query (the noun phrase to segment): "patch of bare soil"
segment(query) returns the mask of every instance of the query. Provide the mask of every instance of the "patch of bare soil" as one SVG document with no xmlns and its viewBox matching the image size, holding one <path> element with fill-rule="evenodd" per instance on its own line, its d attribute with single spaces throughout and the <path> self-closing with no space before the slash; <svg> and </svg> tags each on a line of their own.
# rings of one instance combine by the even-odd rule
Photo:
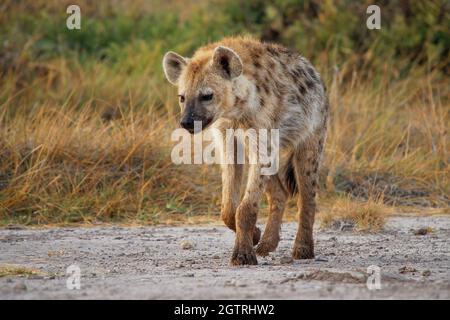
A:
<svg viewBox="0 0 450 320">
<path fill-rule="evenodd" d="M 8 272 L 0 276 L 0 299 L 110 299 L 318 299 L 322 298 L 347 299 L 389 299 L 393 298 L 410 299 L 450 299 L 450 216 L 429 216 L 425 217 L 395 217 L 389 219 L 384 230 L 376 233 L 358 233 L 352 230 L 330 229 L 315 229 L 316 249 L 316 258 L 309 260 L 291 260 L 291 252 L 296 230 L 296 223 L 284 223 L 282 230 L 282 239 L 277 251 L 264 258 L 258 257 L 258 266 L 238 267 L 230 266 L 229 260 L 234 241 L 234 234 L 223 226 L 181 227 L 110 227 L 31 229 L 14 228 L 0 230 L 0 265 L 16 266 L 39 271 L 33 274 Z M 68 268 L 78 267 L 80 272 L 80 290 L 67 289 Z M 372 275 L 368 267 L 380 269 L 380 289 L 368 288 L 367 283 Z"/>
</svg>

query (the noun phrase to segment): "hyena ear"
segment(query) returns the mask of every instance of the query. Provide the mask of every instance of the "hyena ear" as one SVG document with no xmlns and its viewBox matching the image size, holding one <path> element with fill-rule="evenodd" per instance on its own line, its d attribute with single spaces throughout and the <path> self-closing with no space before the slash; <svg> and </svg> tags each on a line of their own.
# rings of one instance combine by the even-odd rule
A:
<svg viewBox="0 0 450 320">
<path fill-rule="evenodd" d="M 174 52 L 170 51 L 164 55 L 163 62 L 163 67 L 165 75 L 168 81 L 174 85 L 177 85 L 179 77 L 183 69 L 187 64 L 189 60 Z"/>
<path fill-rule="evenodd" d="M 213 59 L 213 64 L 221 73 L 224 77 L 228 79 L 232 79 L 241 75 L 243 68 L 242 62 L 240 58 L 236 52 L 229 48 L 223 46 L 219 46 L 214 50 Z"/>
</svg>

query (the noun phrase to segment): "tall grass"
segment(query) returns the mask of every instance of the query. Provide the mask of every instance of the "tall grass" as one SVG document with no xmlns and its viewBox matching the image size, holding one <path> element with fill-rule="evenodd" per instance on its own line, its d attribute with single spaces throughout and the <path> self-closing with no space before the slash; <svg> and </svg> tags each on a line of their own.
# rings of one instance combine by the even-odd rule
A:
<svg viewBox="0 0 450 320">
<path fill-rule="evenodd" d="M 425 20 L 409 18 L 420 28 L 426 22 L 434 32 L 425 31 L 419 40 L 411 40 L 407 51 L 404 44 L 396 47 L 394 37 L 386 30 L 363 43 L 352 35 L 356 24 L 343 9 L 346 1 L 320 6 L 316 1 L 303 1 L 299 7 L 288 1 L 245 1 L 239 11 L 236 2 L 215 1 L 209 2 L 153 1 L 79 2 L 82 9 L 82 30 L 70 31 L 65 28 L 65 2 L 34 1 L 29 3 L 6 1 L 0 11 L 0 34 L 3 47 L 0 59 L 0 224 L 91 223 L 98 221 L 124 221 L 148 224 L 171 222 L 197 216 L 217 217 L 220 206 L 220 180 L 217 166 L 175 166 L 170 160 L 170 133 L 177 125 L 176 91 L 164 81 L 160 64 L 163 51 L 170 49 L 189 55 L 200 45 L 229 34 L 250 33 L 295 47 L 313 60 L 326 81 L 332 108 L 332 119 L 326 149 L 325 167 L 329 176 L 319 195 L 325 203 L 332 202 L 323 209 L 333 208 L 333 199 L 342 193 L 341 183 L 373 182 L 373 190 L 368 189 L 367 199 L 375 192 L 383 193 L 385 188 L 421 198 L 423 205 L 449 209 L 449 173 L 448 131 L 450 115 L 449 89 L 443 54 L 447 49 L 435 5 L 422 9 L 432 15 Z M 402 30 L 403 22 L 392 22 L 402 16 L 393 16 L 389 30 Z M 304 41 L 304 34 L 311 32 L 311 44 Z M 303 25 L 289 19 L 303 16 Z M 349 12 L 361 10 L 360 6 L 350 7 Z M 380 56 L 384 44 L 387 48 L 385 57 Z M 380 190 L 379 179 L 374 177 L 383 177 L 384 184 Z M 289 25 L 280 32 L 280 25 Z M 345 12 L 339 21 L 339 12 Z M 333 35 L 327 41 L 325 34 Z"/>
</svg>

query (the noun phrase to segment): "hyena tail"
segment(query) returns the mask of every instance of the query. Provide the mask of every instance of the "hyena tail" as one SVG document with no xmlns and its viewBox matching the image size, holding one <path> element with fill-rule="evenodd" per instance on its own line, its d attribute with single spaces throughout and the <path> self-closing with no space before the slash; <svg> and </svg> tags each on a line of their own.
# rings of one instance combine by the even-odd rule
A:
<svg viewBox="0 0 450 320">
<path fill-rule="evenodd" d="M 298 188 L 296 180 L 296 177 L 293 160 L 294 162 L 294 155 L 292 155 L 286 165 L 284 172 L 284 176 L 282 180 L 284 184 L 286 189 L 291 196 L 296 195 L 298 191 Z"/>
</svg>

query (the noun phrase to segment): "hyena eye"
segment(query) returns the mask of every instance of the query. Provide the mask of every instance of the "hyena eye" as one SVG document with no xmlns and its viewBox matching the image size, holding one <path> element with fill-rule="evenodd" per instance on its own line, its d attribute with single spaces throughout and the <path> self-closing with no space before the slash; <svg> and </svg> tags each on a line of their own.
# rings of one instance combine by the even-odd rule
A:
<svg viewBox="0 0 450 320">
<path fill-rule="evenodd" d="M 209 93 L 211 94 L 200 95 L 200 100 L 203 101 L 208 101 L 212 100 L 213 96 L 213 93 Z"/>
<path fill-rule="evenodd" d="M 178 95 L 180 103 L 184 103 L 185 101 L 185 96 L 183 95 Z"/>
</svg>

